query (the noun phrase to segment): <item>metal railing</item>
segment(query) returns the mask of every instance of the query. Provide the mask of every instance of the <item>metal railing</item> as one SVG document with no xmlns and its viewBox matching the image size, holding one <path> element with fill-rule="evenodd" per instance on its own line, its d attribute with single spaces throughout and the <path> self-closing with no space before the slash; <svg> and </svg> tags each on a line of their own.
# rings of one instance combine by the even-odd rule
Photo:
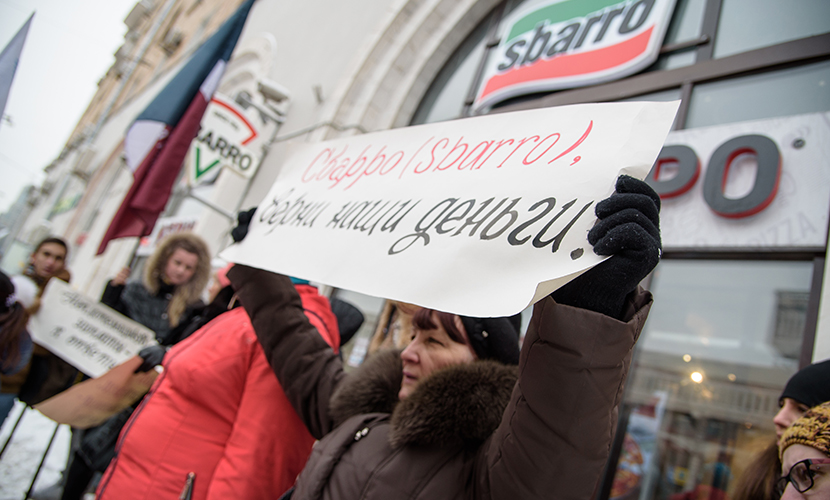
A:
<svg viewBox="0 0 830 500">
<path fill-rule="evenodd" d="M 39 416 L 38 412 L 30 407 L 17 402 L 3 426 L 3 432 L 11 425 L 11 430 L 0 448 L 0 467 L 17 467 L 9 464 L 9 458 L 7 454 L 13 452 L 16 439 L 26 438 L 30 435 L 21 432 L 26 426 L 26 422 Z M 62 425 L 50 421 L 45 417 L 39 417 L 53 428 L 45 427 L 35 433 L 48 437 L 46 445 L 41 452 L 26 457 L 18 467 L 27 469 L 32 464 L 37 463 L 25 492 L 21 498 L 25 500 L 29 499 L 37 481 L 44 469 L 44 465 L 55 443 Z M 20 485 L 6 484 L 1 486 L 0 490 L 18 490 Z M 23 471 L 14 471 L 10 476 L 18 477 L 26 473 Z M 3 495 L 3 499 L 12 498 Z"/>
</svg>

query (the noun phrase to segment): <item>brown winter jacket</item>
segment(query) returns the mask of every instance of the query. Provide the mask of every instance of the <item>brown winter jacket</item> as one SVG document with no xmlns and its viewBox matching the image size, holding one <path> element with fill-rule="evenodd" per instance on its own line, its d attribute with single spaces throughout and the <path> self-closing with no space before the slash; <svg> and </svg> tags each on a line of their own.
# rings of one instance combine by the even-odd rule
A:
<svg viewBox="0 0 830 500">
<path fill-rule="evenodd" d="M 549 296 L 536 304 L 517 368 L 481 361 L 439 371 L 421 383 L 407 400 L 397 403 L 401 374 L 400 363 L 386 353 L 367 363 L 355 375 L 345 375 L 340 360 L 307 322 L 297 295 L 287 277 L 237 265 L 227 274 L 247 310 L 266 355 L 291 402 L 314 437 L 320 439 L 298 480 L 292 500 L 479 499 L 483 500 L 592 499 L 607 458 L 616 421 L 617 411 L 633 348 L 651 305 L 651 294 L 640 289 L 630 300 L 624 322 L 587 310 L 556 304 Z"/>
</svg>

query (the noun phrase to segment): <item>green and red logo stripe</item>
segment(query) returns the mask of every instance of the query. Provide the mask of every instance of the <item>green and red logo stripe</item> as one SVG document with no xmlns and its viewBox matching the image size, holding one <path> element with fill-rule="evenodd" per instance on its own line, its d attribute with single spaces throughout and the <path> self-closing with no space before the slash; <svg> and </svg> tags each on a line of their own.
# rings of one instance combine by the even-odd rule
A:
<svg viewBox="0 0 830 500">
<path fill-rule="evenodd" d="M 558 56 L 548 60 L 539 60 L 536 64 L 511 69 L 506 73 L 492 77 L 487 83 L 481 95 L 485 97 L 508 86 L 539 80 L 570 77 L 609 70 L 628 62 L 645 51 L 652 34 L 654 27 L 650 27 L 642 33 L 628 40 L 612 46 L 586 52 Z"/>
<path fill-rule="evenodd" d="M 553 24 L 566 20 L 584 17 L 614 5 L 625 3 L 618 0 L 569 0 L 562 2 L 546 6 L 530 13 L 515 22 L 505 40 L 505 45 L 517 37 L 527 32 L 533 31 L 539 23 L 546 22 Z"/>
<path fill-rule="evenodd" d="M 495 53 L 488 58 L 475 106 L 478 110 L 508 98 L 524 94 L 585 86 L 609 81 L 633 74 L 645 68 L 656 60 L 676 0 L 568 0 L 562 1 L 528 0 L 525 10 L 512 13 L 504 22 L 501 41 Z"/>
</svg>

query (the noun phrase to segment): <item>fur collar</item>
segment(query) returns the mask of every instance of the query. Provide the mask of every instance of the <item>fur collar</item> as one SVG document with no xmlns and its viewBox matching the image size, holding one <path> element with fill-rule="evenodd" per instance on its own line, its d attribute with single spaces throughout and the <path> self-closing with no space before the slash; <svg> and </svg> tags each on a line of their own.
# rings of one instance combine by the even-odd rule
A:
<svg viewBox="0 0 830 500">
<path fill-rule="evenodd" d="M 454 444 L 476 446 L 489 437 L 499 425 L 517 379 L 516 368 L 491 361 L 480 361 L 467 365 L 457 365 L 438 371 L 420 383 L 411 396 L 400 403 L 397 396 L 402 376 L 402 367 L 398 351 L 381 351 L 373 356 L 341 383 L 330 402 L 331 415 L 336 426 L 352 416 L 367 413 L 391 413 L 390 441 L 393 447 L 408 445 Z"/>
</svg>

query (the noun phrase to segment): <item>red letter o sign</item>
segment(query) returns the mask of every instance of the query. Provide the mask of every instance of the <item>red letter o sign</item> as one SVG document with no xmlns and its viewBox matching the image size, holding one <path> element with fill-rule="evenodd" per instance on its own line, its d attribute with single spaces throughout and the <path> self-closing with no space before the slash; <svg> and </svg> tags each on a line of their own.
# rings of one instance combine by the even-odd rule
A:
<svg viewBox="0 0 830 500">
<path fill-rule="evenodd" d="M 697 156 L 693 150 L 687 146 L 681 145 L 665 146 L 661 151 L 652 169 L 645 180 L 655 190 L 662 199 L 670 198 L 682 195 L 692 188 L 699 178 L 700 172 L 700 163 Z M 678 166 L 678 174 L 665 181 L 658 180 L 661 166 L 670 162 L 676 162 Z"/>
</svg>

